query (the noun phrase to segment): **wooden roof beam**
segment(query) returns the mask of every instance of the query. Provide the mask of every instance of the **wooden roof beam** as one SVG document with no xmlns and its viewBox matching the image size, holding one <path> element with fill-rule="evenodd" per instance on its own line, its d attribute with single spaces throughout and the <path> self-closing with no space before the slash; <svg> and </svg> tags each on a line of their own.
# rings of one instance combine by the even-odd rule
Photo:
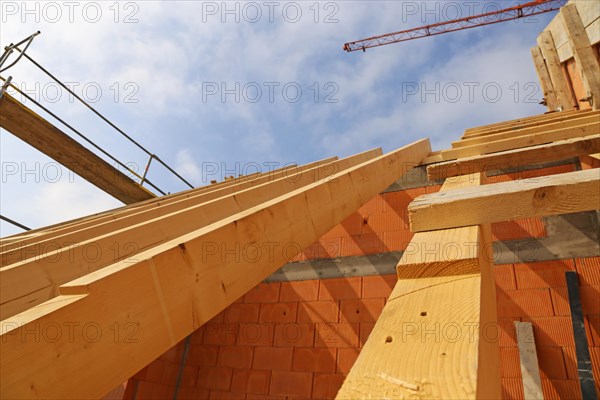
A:
<svg viewBox="0 0 600 400">
<path fill-rule="evenodd" d="M 513 129 L 516 127 L 535 124 L 556 119 L 577 117 L 577 116 L 586 112 L 587 111 L 571 110 L 572 111 L 553 112 L 526 117 L 516 119 L 482 126 L 466 129 L 463 137 L 474 137 L 480 135 L 485 135 L 493 132 Z"/>
<path fill-rule="evenodd" d="M 566 5 L 560 9 L 559 15 L 563 22 L 564 29 L 567 34 L 569 45 L 572 50 L 575 61 L 582 78 L 583 84 L 586 91 L 591 98 L 590 102 L 594 110 L 600 109 L 600 68 L 599 61 L 592 46 L 578 11 L 576 4 L 572 3 Z"/>
<path fill-rule="evenodd" d="M 198 188 L 180 195 L 150 202 L 146 204 L 136 204 L 109 214 L 92 218 L 73 224 L 68 223 L 63 227 L 57 227 L 46 233 L 42 233 L 34 237 L 11 243 L 0 248 L 1 265 L 5 266 L 29 258 L 36 257 L 42 252 L 48 252 L 50 248 L 57 249 L 80 242 L 113 230 L 118 230 L 154 218 L 184 209 L 191 205 L 195 205 L 225 196 L 230 196 L 239 191 L 283 179 L 297 179 L 297 174 L 308 173 L 313 174 L 315 179 L 333 174 L 341 165 L 345 165 L 352 160 L 363 160 L 381 155 L 381 149 L 375 149 L 358 155 L 346 160 L 340 164 L 336 162 L 337 157 L 327 159 L 308 164 L 304 166 L 266 173 L 256 178 L 240 181 L 233 185 Z"/>
<path fill-rule="evenodd" d="M 564 140 L 546 144 L 478 156 L 467 157 L 452 161 L 433 164 L 427 167 L 428 180 L 436 180 L 478 172 L 484 172 L 498 170 L 559 160 L 600 152 L 600 134 L 584 137 Z"/>
<path fill-rule="evenodd" d="M 135 258 L 139 252 L 206 226 L 230 215 L 244 211 L 292 191 L 334 175 L 334 171 L 343 171 L 381 155 L 381 149 L 376 149 L 327 164 L 317 166 L 307 170 L 299 170 L 296 174 L 265 182 L 231 194 L 207 198 L 201 196 L 193 197 L 171 207 L 154 208 L 142 213 L 136 213 L 130 217 L 97 225 L 89 229 L 53 239 L 47 243 L 39 243 L 14 251 L 24 260 L 0 267 L 0 319 L 4 319 L 50 299 L 58 294 L 58 286 L 125 258 Z"/>
<path fill-rule="evenodd" d="M 2 398 L 59 399 L 87 399 L 100 397 L 145 366 L 235 301 L 281 266 L 402 176 L 407 170 L 406 165 L 415 165 L 431 151 L 428 140 L 422 140 L 338 173 L 325 180 L 321 180 L 182 236 L 137 254 L 134 259 L 123 260 L 60 287 L 60 296 L 1 322 L 0 371 L 0 394 Z M 53 324 L 81 329 L 90 325 L 101 335 L 83 334 L 63 335 L 56 340 L 38 340 L 27 332 Z M 239 251 L 223 255 L 221 250 L 241 249 L 246 245 L 266 250 L 242 256 Z M 111 328 L 123 334 L 116 341 Z"/>
<path fill-rule="evenodd" d="M 79 229 L 95 224 L 101 220 L 116 219 L 133 212 L 138 211 L 179 201 L 194 195 L 203 194 L 245 184 L 251 182 L 255 182 L 266 177 L 271 177 L 274 179 L 282 174 L 292 174 L 300 168 L 311 168 L 317 165 L 325 164 L 338 159 L 337 157 L 331 157 L 326 159 L 314 162 L 301 167 L 294 164 L 270 171 L 242 176 L 234 179 L 166 195 L 159 198 L 155 198 L 95 214 L 40 228 L 16 235 L 0 239 L 0 249 L 4 250 L 6 244 L 15 242 L 15 239 L 23 243 L 29 243 L 45 238 Z"/>
<path fill-rule="evenodd" d="M 562 129 L 587 124 L 600 123 L 600 112 L 594 111 L 581 115 L 577 115 L 579 117 L 547 122 L 533 126 L 495 133 L 485 136 L 464 139 L 456 142 L 452 142 L 452 147 L 457 148 L 486 143 L 492 141 L 512 138 L 520 136 L 530 135 L 560 128 Z"/>
<path fill-rule="evenodd" d="M 470 146 L 461 148 L 442 150 L 440 154 L 429 157 L 423 161 L 423 164 L 427 164 L 458 159 L 466 157 L 487 154 L 521 148 L 557 141 L 595 135 L 600 133 L 600 121 L 568 128 L 560 128 L 546 131 L 530 135 L 520 136 L 513 138 L 499 140 Z"/>
<path fill-rule="evenodd" d="M 53 159 L 107 193 L 126 204 L 130 204 L 156 197 L 155 195 L 117 169 L 64 133 L 40 116 L 16 100 L 5 92 L 0 99 L 0 126 L 30 145 Z"/>
<path fill-rule="evenodd" d="M 420 232 L 505 221 L 523 218 L 565 214 L 600 209 L 600 173 L 598 169 L 585 170 L 525 180 L 496 183 L 474 188 L 459 189 L 449 192 L 424 195 L 415 199 L 408 208 L 410 227 L 413 232 Z"/>
</svg>

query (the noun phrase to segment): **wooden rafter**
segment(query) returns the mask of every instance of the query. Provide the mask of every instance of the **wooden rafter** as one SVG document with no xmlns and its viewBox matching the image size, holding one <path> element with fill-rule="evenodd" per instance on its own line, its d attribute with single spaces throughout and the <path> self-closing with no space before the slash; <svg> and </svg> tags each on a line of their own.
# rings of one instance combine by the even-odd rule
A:
<svg viewBox="0 0 600 400">
<path fill-rule="evenodd" d="M 135 258 L 138 252 L 201 228 L 234 214 L 239 213 L 333 175 L 336 171 L 345 170 L 382 155 L 380 148 L 340 160 L 306 169 L 300 168 L 296 173 L 273 179 L 267 175 L 266 181 L 247 188 L 236 186 L 203 194 L 188 197 L 180 201 L 134 213 L 59 237 L 54 237 L 49 241 L 26 246 L 6 255 L 20 256 L 21 261 L 10 264 L 0 269 L 0 319 L 5 319 L 56 296 L 61 285 L 125 258 Z"/>
<path fill-rule="evenodd" d="M 2 398 L 40 398 L 83 399 L 100 397 L 142 368 L 244 294 L 292 257 L 311 244 L 404 174 L 407 164 L 415 165 L 431 151 L 428 140 L 421 141 L 339 172 L 324 180 L 318 181 L 159 245 L 61 286 L 59 296 L 2 322 L 0 356 L 1 391 Z M 92 337 L 78 334 L 72 337 L 64 335 L 53 342 L 30 340 L 26 333 L 53 324 L 75 324 L 75 328 L 86 327 L 91 322 L 100 334 Z M 135 341 L 115 340 L 110 328 L 119 329 L 133 328 Z M 239 253 L 250 244 L 253 250 L 273 248 L 273 251 Z M 230 253 L 221 253 L 226 248 Z"/>
<path fill-rule="evenodd" d="M 111 231 L 115 232 L 155 218 L 184 210 L 188 207 L 194 206 L 227 196 L 231 196 L 240 191 L 257 187 L 274 183 L 283 184 L 289 181 L 291 187 L 293 181 L 307 180 L 311 179 L 315 180 L 334 173 L 340 168 L 358 160 L 365 160 L 382 154 L 380 149 L 375 149 L 349 158 L 338 164 L 337 158 L 331 158 L 319 161 L 300 167 L 275 171 L 229 185 L 218 185 L 191 190 L 177 196 L 173 196 L 133 206 L 93 218 L 66 224 L 30 238 L 26 238 L 0 247 L 1 265 L 6 266 L 27 259 L 39 257 L 43 253 L 48 253 L 51 249 L 58 250 L 88 240 Z"/>
</svg>

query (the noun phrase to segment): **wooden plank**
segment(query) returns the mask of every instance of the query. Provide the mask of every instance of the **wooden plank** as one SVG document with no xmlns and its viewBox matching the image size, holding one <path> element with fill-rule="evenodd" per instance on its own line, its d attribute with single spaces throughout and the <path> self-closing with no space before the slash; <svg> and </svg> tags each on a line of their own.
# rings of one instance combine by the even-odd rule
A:
<svg viewBox="0 0 600 400">
<path fill-rule="evenodd" d="M 112 196 L 126 204 L 130 204 L 157 197 L 137 183 L 51 124 L 43 118 L 16 100 L 5 92 L 0 100 L 0 126 L 30 145 L 53 159 Z"/>
<path fill-rule="evenodd" d="M 514 321 L 519 351 L 520 363 L 524 392 L 524 400 L 538 400 L 544 398 L 541 383 L 541 379 L 539 370 L 537 353 L 535 343 L 532 322 L 526 322 Z"/>
<path fill-rule="evenodd" d="M 66 247 L 73 249 L 73 245 L 93 238 L 105 232 L 116 231 L 155 218 L 179 211 L 188 207 L 226 196 L 231 196 L 240 191 L 277 181 L 302 179 L 302 174 L 308 174 L 303 178 L 323 179 L 338 171 L 340 167 L 356 160 L 365 160 L 381 155 L 381 149 L 373 149 L 338 163 L 329 159 L 308 164 L 301 167 L 266 174 L 254 179 L 239 182 L 235 185 L 219 186 L 212 188 L 200 188 L 193 191 L 187 191 L 185 195 L 178 196 L 142 205 L 138 204 L 115 213 L 87 220 L 77 224 L 66 224 L 65 229 L 55 229 L 44 235 L 39 235 L 1 247 L 0 257 L 2 262 L 0 265 L 4 266 L 30 258 L 38 257 L 42 253 Z"/>
<path fill-rule="evenodd" d="M 547 109 L 550 111 L 554 111 L 558 109 L 558 104 L 557 100 L 547 67 L 540 49 L 537 45 L 531 48 L 531 53 L 534 64 L 540 83 L 544 99 L 545 99 Z"/>
<path fill-rule="evenodd" d="M 321 180 L 213 224 L 137 254 L 135 259 L 124 260 L 61 286 L 60 296 L 1 322 L 0 373 L 0 394 L 1 398 L 66 399 L 98 398 L 145 366 L 235 301 L 285 263 L 402 176 L 407 163 L 416 164 L 431 151 L 428 140 L 423 140 L 332 175 L 331 179 Z M 55 340 L 37 340 L 27 332 L 54 324 L 60 327 L 70 324 L 77 330 L 91 323 L 95 325 L 85 334 L 63 335 Z M 242 254 L 247 245 L 256 251 L 249 254 Z M 114 329 L 123 334 L 115 339 Z"/>
<path fill-rule="evenodd" d="M 594 111 L 578 118 L 572 118 L 565 120 L 551 121 L 533 126 L 496 133 L 485 136 L 472 138 L 467 138 L 456 142 L 452 142 L 452 147 L 455 148 L 466 147 L 479 144 L 522 136 L 531 135 L 551 130 L 569 128 L 587 124 L 600 123 L 600 112 L 596 112 Z"/>
<path fill-rule="evenodd" d="M 187 198 L 183 206 L 175 204 L 134 214 L 127 218 L 96 225 L 84 231 L 53 239 L 48 243 L 35 243 L 34 248 L 24 251 L 26 259 L 0 268 L 0 320 L 7 318 L 43 302 L 57 295 L 59 286 L 125 258 L 135 258 L 139 252 L 206 226 L 232 214 L 238 213 L 332 175 L 331 171 L 345 170 L 381 155 L 380 148 L 304 171 L 298 171 L 296 175 L 288 176 L 269 181 L 232 194 L 208 198 L 202 196 Z M 43 289 L 54 288 L 49 292 Z"/>
<path fill-rule="evenodd" d="M 552 143 L 484 155 L 461 158 L 457 160 L 429 165 L 427 170 L 428 180 L 436 180 L 479 172 L 505 169 L 554 161 L 577 157 L 600 151 L 600 134 L 585 137 L 554 142 Z"/>
<path fill-rule="evenodd" d="M 30 231 L 7 237 L 0 238 L 0 249 L 4 249 L 4 245 L 11 242 L 20 241 L 35 238 L 40 238 L 44 235 L 51 234 L 55 234 L 59 231 L 65 231 L 75 227 L 79 228 L 79 224 L 95 223 L 96 220 L 102 218 L 116 218 L 135 209 L 139 209 L 143 207 L 153 206 L 179 200 L 192 194 L 204 193 L 242 184 L 269 176 L 270 177 L 276 177 L 283 173 L 292 175 L 295 169 L 315 166 L 321 164 L 327 163 L 339 159 L 336 157 L 331 157 L 326 159 L 309 164 L 305 166 L 299 167 L 295 164 L 291 164 L 274 170 L 241 176 L 231 180 L 224 181 L 163 196 L 139 202 L 129 205 L 105 211 L 88 216 L 82 217 L 52 225 L 34 229 Z"/>
<path fill-rule="evenodd" d="M 557 14 L 549 23 L 545 30 L 550 33 L 553 39 L 554 44 L 559 62 L 562 63 L 572 57 L 572 50 L 569 45 L 567 35 L 564 29 L 564 25 Z"/>
<path fill-rule="evenodd" d="M 398 265 L 398 281 L 368 339 L 337 395 L 337 399 L 372 399 L 433 398 L 454 399 L 501 398 L 499 360 L 499 353 L 496 340 L 486 340 L 480 334 L 486 326 L 496 326 L 495 290 L 491 266 L 491 246 L 486 246 L 491 238 L 490 228 L 475 226 L 450 230 L 415 234 Z M 480 173 L 447 180 L 441 190 L 445 192 L 454 188 L 477 186 L 481 181 Z"/>
<path fill-rule="evenodd" d="M 205 196 L 218 191 L 222 193 L 233 193 L 237 190 L 241 190 L 255 184 L 263 183 L 269 180 L 277 179 L 283 176 L 291 176 L 302 171 L 337 160 L 336 156 L 301 166 L 289 166 L 260 174 L 250 175 L 212 185 L 197 188 L 141 202 L 89 216 L 28 232 L 32 235 L 20 235 L 19 245 L 30 244 L 95 225 L 107 221 L 123 218 L 133 213 L 139 213 L 154 208 L 180 202 L 195 196 Z M 0 248 L 2 253 L 14 247 L 3 244 Z M 335 171 L 326 171 L 327 174 Z"/>
<path fill-rule="evenodd" d="M 410 225 L 412 232 L 418 232 L 505 221 L 522 218 L 546 216 L 596 210 L 600 208 L 600 172 L 596 169 L 592 169 L 536 178 L 529 180 L 495 183 L 476 188 L 457 189 L 450 192 L 423 195 L 414 200 L 408 207 Z"/>
<path fill-rule="evenodd" d="M 533 126 L 539 123 L 542 123 L 546 121 L 556 120 L 558 118 L 569 118 L 576 117 L 583 114 L 588 111 L 572 110 L 571 111 L 549 112 L 544 114 L 521 118 L 478 127 L 466 129 L 463 137 L 474 137 L 491 134 L 522 127 Z"/>
<path fill-rule="evenodd" d="M 5 250 L 5 243 L 14 242 L 16 237 L 21 244 L 31 240 L 39 240 L 44 237 L 48 237 L 94 224 L 101 220 L 120 218 L 126 214 L 145 209 L 178 201 L 191 196 L 215 191 L 240 185 L 267 177 L 278 177 L 282 174 L 288 174 L 293 175 L 295 169 L 308 167 L 306 166 L 299 167 L 294 164 L 271 171 L 243 176 L 234 179 L 183 191 L 143 201 L 91 215 L 36 229 L 27 232 L 1 239 L 0 240 L 0 249 Z M 337 157 L 332 157 L 327 159 L 315 162 L 308 165 L 311 168 L 316 165 L 322 164 L 337 160 Z"/>
<path fill-rule="evenodd" d="M 576 4 L 568 4 L 561 8 L 559 15 L 562 19 L 569 43 L 572 49 L 576 64 L 583 81 L 584 88 L 592 97 L 592 108 L 596 110 L 600 109 L 600 65 L 592 47 L 581 18 L 578 12 Z"/>
<path fill-rule="evenodd" d="M 552 35 L 549 31 L 543 31 L 538 37 L 537 41 L 545 61 L 557 99 L 558 107 L 562 110 L 570 110 L 574 109 L 572 95 L 561 66 Z"/>
<path fill-rule="evenodd" d="M 537 126 L 548 123 L 554 122 L 567 121 L 573 119 L 580 118 L 592 114 L 593 110 L 574 110 L 570 111 L 554 112 L 545 114 L 546 118 L 521 122 L 480 131 L 464 138 L 473 138 L 492 135 L 497 133 Z"/>
<path fill-rule="evenodd" d="M 432 162 L 448 161 L 465 157 L 480 155 L 526 147 L 562 140 L 577 138 L 599 134 L 600 132 L 600 123 L 593 123 L 591 124 L 581 125 L 569 128 L 560 128 L 535 134 L 506 139 L 460 148 L 444 150 L 435 159 L 431 159 Z M 430 159 L 426 158 L 422 163 L 429 163 Z"/>
</svg>

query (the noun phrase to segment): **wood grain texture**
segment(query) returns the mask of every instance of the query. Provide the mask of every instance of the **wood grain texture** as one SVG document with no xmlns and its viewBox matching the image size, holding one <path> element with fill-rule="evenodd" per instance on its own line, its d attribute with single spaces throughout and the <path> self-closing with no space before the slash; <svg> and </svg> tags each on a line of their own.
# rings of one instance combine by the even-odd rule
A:
<svg viewBox="0 0 600 400">
<path fill-rule="evenodd" d="M 428 180 L 437 180 L 449 177 L 469 174 L 536 164 L 586 155 L 600 151 L 600 134 L 580 138 L 564 140 L 546 144 L 478 156 L 467 157 L 452 161 L 433 164 L 427 167 Z"/>
<path fill-rule="evenodd" d="M 525 117 L 507 121 L 466 129 L 463 137 L 476 137 L 482 135 L 486 135 L 513 129 L 518 129 L 522 127 L 532 126 L 547 121 L 555 120 L 556 119 L 576 117 L 585 113 L 587 111 L 571 110 L 572 111 L 553 112 Z"/>
<path fill-rule="evenodd" d="M 524 400 L 536 400 L 544 398 L 542 388 L 536 348 L 532 323 L 526 322 L 514 321 L 519 351 L 520 366 L 524 391 Z"/>
<path fill-rule="evenodd" d="M 491 269 L 491 247 L 484 245 L 492 240 L 490 226 L 474 227 L 415 234 L 397 267 L 399 279 L 364 347 L 337 395 L 338 399 L 368 399 L 439 398 L 448 399 L 501 398 L 498 341 L 485 340 L 479 328 L 496 322 L 495 286 Z M 441 190 L 445 192 L 467 187 L 475 187 L 481 183 L 481 174 L 446 180 Z"/>
<path fill-rule="evenodd" d="M 299 170 L 296 174 L 265 182 L 228 195 L 206 197 L 201 195 L 162 207 L 157 207 L 117 220 L 99 224 L 83 231 L 53 239 L 46 243 L 37 243 L 19 251 L 27 258 L 0 268 L 0 321 L 57 296 L 59 286 L 125 258 L 135 258 L 139 252 L 201 228 L 228 216 L 251 208 L 320 180 L 327 179 L 327 171 L 342 171 L 379 156 L 382 152 L 378 149 L 305 170 Z"/>
<path fill-rule="evenodd" d="M 561 8 L 559 15 L 562 19 L 565 31 L 567 35 L 569 44 L 572 49 L 577 68 L 582 78 L 584 89 L 593 96 L 592 108 L 596 110 L 600 109 L 600 67 L 598 59 L 595 55 L 581 18 L 575 4 L 568 4 Z"/>
<path fill-rule="evenodd" d="M 144 251 L 132 258 L 123 260 L 61 286 L 59 296 L 2 322 L 0 356 L 1 398 L 78 399 L 98 398 L 131 376 L 235 301 L 281 266 L 406 173 L 406 165 L 414 165 L 431 152 L 429 140 L 423 140 L 335 174 L 329 179 L 316 182 Z M 29 340 L 25 333 L 50 324 L 76 323 L 82 327 L 91 321 L 103 334 L 92 338 L 76 334 L 72 342 L 67 334 L 52 342 L 47 340 Z M 121 329 L 132 328 L 135 334 L 126 341 L 124 336 L 114 337 L 111 327 Z M 244 253 L 248 245 L 263 252 Z"/>
<path fill-rule="evenodd" d="M 556 111 L 558 106 L 556 95 L 551 81 L 549 73 L 542 54 L 540 49 L 538 46 L 534 46 L 531 50 L 531 54 L 541 87 L 544 98 L 546 102 L 546 106 L 549 111 Z"/>
<path fill-rule="evenodd" d="M 490 184 L 477 188 L 465 188 L 448 192 L 425 195 L 416 198 L 408 207 L 410 226 L 413 232 L 431 231 L 443 228 L 451 228 L 512 220 L 523 218 L 546 216 L 596 210 L 600 208 L 600 171 L 593 169 L 518 181 L 514 181 Z"/>
<path fill-rule="evenodd" d="M 381 155 L 381 149 L 375 149 L 349 158 L 339 163 L 334 159 L 327 159 L 296 168 L 270 173 L 232 185 L 201 188 L 192 191 L 188 191 L 183 195 L 163 199 L 142 205 L 138 204 L 101 217 L 91 218 L 74 224 L 68 223 L 62 228 L 53 229 L 47 232 L 0 247 L 1 266 L 6 266 L 16 262 L 37 257 L 42 253 L 46 253 L 52 249 L 56 250 L 90 240 L 111 231 L 115 232 L 140 223 L 186 209 L 190 207 L 228 196 L 233 196 L 238 192 L 259 187 L 264 191 L 264 186 L 277 182 L 283 187 L 286 183 L 293 184 L 297 181 L 311 179 L 315 180 L 326 178 L 347 165 L 358 160 L 365 160 Z"/>
<path fill-rule="evenodd" d="M 566 111 L 574 109 L 574 100 L 562 69 L 558 54 L 555 45 L 551 32 L 545 29 L 538 37 L 537 42 L 545 61 L 557 99 L 558 105 L 561 109 Z"/>
<path fill-rule="evenodd" d="M 443 150 L 440 155 L 436 157 L 435 161 L 428 158 L 423 161 L 423 163 L 446 161 L 453 160 L 465 157 L 480 155 L 509 150 L 542 144 L 556 141 L 583 137 L 600 134 L 600 121 L 568 128 L 559 128 L 538 133 L 490 142 L 475 145 L 461 148 Z"/>
<path fill-rule="evenodd" d="M 492 134 L 481 137 L 468 138 L 458 141 L 452 143 L 452 147 L 455 148 L 465 147 L 479 144 L 522 136 L 531 135 L 551 130 L 569 128 L 587 124 L 600 123 L 600 112 L 593 111 L 579 116 L 576 118 L 567 118 L 554 121 L 547 121 L 532 126 L 514 129 L 507 131 Z"/>
<path fill-rule="evenodd" d="M 6 93 L 0 98 L 0 126 L 30 145 L 56 161 L 112 196 L 126 204 L 130 204 L 156 197 L 156 196 L 86 148 Z"/>
<path fill-rule="evenodd" d="M 23 246 L 89 227 L 104 221 L 115 220 L 131 214 L 181 201 L 194 196 L 203 195 L 217 191 L 228 190 L 232 191 L 258 183 L 267 180 L 295 174 L 299 170 L 310 168 L 337 160 L 337 157 L 332 157 L 314 162 L 301 167 L 294 164 L 266 172 L 241 176 L 234 179 L 213 184 L 155 198 L 91 215 L 36 229 L 16 235 L 0 239 L 0 251 L 4 252 L 14 247 L 6 245 L 17 242 Z"/>
</svg>

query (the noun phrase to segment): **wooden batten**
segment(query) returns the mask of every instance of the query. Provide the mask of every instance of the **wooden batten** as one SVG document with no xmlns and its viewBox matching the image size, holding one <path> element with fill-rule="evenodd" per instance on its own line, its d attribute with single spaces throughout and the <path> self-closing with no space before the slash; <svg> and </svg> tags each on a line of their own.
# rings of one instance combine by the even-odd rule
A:
<svg viewBox="0 0 600 400">
<path fill-rule="evenodd" d="M 580 138 L 564 140 L 546 144 L 488 154 L 484 155 L 461 158 L 457 160 L 433 164 L 427 167 L 428 180 L 436 180 L 479 172 L 485 172 L 513 168 L 582 156 L 588 155 L 592 153 L 600 152 L 600 135 L 593 135 Z"/>
<path fill-rule="evenodd" d="M 597 169 L 586 170 L 542 177 L 528 180 L 503 182 L 485 185 L 479 188 L 465 188 L 443 193 L 438 193 L 420 196 L 409 205 L 408 209 L 411 231 L 416 232 L 431 231 L 443 228 L 450 228 L 513 220 L 523 218 L 565 214 L 599 209 L 600 201 L 600 175 Z"/>
</svg>

